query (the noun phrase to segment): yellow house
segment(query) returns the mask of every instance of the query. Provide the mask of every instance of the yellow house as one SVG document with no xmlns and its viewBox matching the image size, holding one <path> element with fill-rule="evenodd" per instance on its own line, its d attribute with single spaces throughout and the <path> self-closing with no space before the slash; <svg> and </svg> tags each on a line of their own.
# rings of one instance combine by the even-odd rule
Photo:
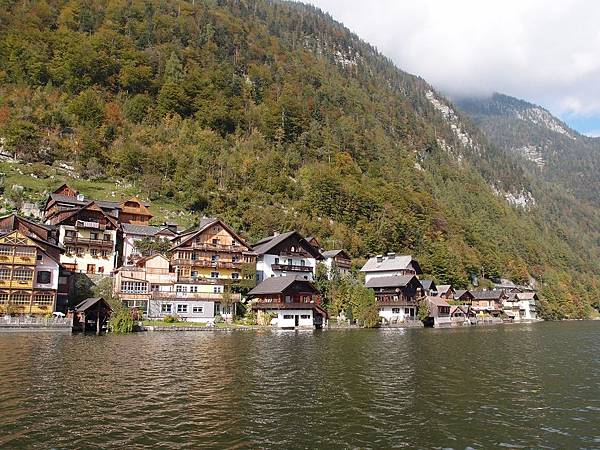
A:
<svg viewBox="0 0 600 450">
<path fill-rule="evenodd" d="M 0 237 L 0 311 L 6 314 L 46 314 L 51 313 L 55 310 L 59 278 L 59 262 L 54 259 L 32 240 L 18 231 L 13 231 Z"/>
</svg>

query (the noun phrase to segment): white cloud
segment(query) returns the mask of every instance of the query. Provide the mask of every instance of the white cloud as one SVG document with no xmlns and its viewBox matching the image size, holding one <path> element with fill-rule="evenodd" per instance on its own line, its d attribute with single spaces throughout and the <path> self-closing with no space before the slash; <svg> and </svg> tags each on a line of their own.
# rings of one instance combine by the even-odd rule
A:
<svg viewBox="0 0 600 450">
<path fill-rule="evenodd" d="M 600 2 L 589 0 L 312 0 L 308 1 L 326 11 L 393 60 L 402 69 L 421 76 L 438 88 L 453 94 L 481 94 L 497 91 L 539 103 L 559 115 L 600 115 Z"/>
</svg>

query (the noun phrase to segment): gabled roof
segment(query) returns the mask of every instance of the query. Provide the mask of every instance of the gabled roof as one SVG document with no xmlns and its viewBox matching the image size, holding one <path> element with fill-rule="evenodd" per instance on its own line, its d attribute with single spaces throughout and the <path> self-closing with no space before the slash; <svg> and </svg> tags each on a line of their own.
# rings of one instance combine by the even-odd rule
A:
<svg viewBox="0 0 600 450">
<path fill-rule="evenodd" d="M 413 259 L 411 255 L 402 255 L 393 257 L 385 256 L 379 262 L 377 256 L 370 258 L 360 270 L 362 272 L 394 271 L 401 270 L 406 270 L 411 263 L 417 273 L 421 273 L 421 269 L 417 261 Z"/>
<path fill-rule="evenodd" d="M 343 256 L 348 259 L 351 259 L 347 252 L 346 251 L 342 249 L 337 249 L 339 250 L 330 250 L 321 252 L 321 254 L 325 259 L 334 258 L 339 255 L 343 253 Z"/>
<path fill-rule="evenodd" d="M 489 290 L 485 291 L 470 291 L 473 295 L 475 300 L 498 300 L 502 298 L 505 294 L 503 290 Z"/>
<path fill-rule="evenodd" d="M 304 242 L 306 244 L 305 249 L 312 256 L 317 259 L 321 259 L 322 257 L 320 253 L 316 248 L 306 241 L 298 231 L 290 231 L 289 232 L 273 235 L 258 241 L 253 247 L 254 252 L 259 255 L 268 254 L 270 250 L 295 235 L 298 235 L 300 243 Z"/>
<path fill-rule="evenodd" d="M 447 293 L 452 287 L 452 286 L 448 284 L 446 285 L 438 285 L 437 288 L 438 295 L 441 295 Z"/>
<path fill-rule="evenodd" d="M 124 223 L 121 225 L 124 233 L 128 234 L 144 236 L 154 236 L 162 232 L 166 232 L 172 236 L 176 236 L 177 234 L 165 226 L 158 226 L 140 225 Z"/>
<path fill-rule="evenodd" d="M 109 221 L 113 226 L 118 227 L 118 223 L 116 219 L 108 214 L 94 201 L 89 201 L 86 205 L 79 208 L 75 208 L 66 216 L 58 223 L 61 223 L 79 213 L 84 210 L 92 210 L 97 211 L 103 214 Z"/>
<path fill-rule="evenodd" d="M 75 311 L 78 312 L 84 312 L 99 302 L 103 302 L 107 308 L 111 310 L 112 312 L 112 309 L 108 303 L 101 297 L 96 297 L 98 298 L 88 298 L 83 301 L 77 305 L 75 307 Z"/>
<path fill-rule="evenodd" d="M 0 237 L 3 239 L 9 237 L 14 234 L 18 235 L 19 237 L 24 238 L 31 242 L 33 246 L 34 246 L 55 262 L 60 265 L 60 260 L 54 257 L 48 253 L 44 247 L 44 245 L 48 245 L 59 249 L 63 249 L 61 247 L 41 239 L 25 235 L 16 229 L 5 234 L 1 234 Z"/>
<path fill-rule="evenodd" d="M 234 237 L 238 241 L 245 247 L 250 248 L 250 246 L 239 234 L 223 221 L 221 219 L 213 218 L 202 218 L 200 222 L 199 226 L 194 229 L 189 229 L 177 237 L 178 243 L 174 244 L 170 251 L 182 246 L 194 238 L 199 234 L 203 232 L 208 228 L 216 223 L 218 223 Z"/>
<path fill-rule="evenodd" d="M 436 286 L 433 280 L 420 280 L 420 282 L 423 288 L 427 290 L 436 290 Z"/>
<path fill-rule="evenodd" d="M 450 305 L 450 315 L 454 315 L 457 310 L 461 311 L 466 315 L 470 314 L 469 313 L 470 307 L 467 305 Z"/>
<path fill-rule="evenodd" d="M 310 281 L 304 279 L 300 279 L 294 276 L 282 276 L 280 277 L 271 277 L 267 278 L 249 292 L 248 295 L 251 296 L 282 293 L 294 284 L 299 283 L 304 284 L 312 291 L 316 293 L 316 289 Z"/>
<path fill-rule="evenodd" d="M 432 304 L 438 307 L 448 307 L 450 306 L 445 300 L 440 297 L 427 297 L 427 300 Z"/>
<path fill-rule="evenodd" d="M 533 292 L 521 292 L 516 294 L 516 298 L 519 300 L 537 300 L 538 298 L 537 293 Z"/>
<path fill-rule="evenodd" d="M 404 287 L 410 284 L 413 279 L 417 280 L 420 284 L 419 280 L 413 275 L 403 275 L 399 276 L 392 276 L 374 277 L 364 284 L 368 288 L 397 288 Z"/>
<path fill-rule="evenodd" d="M 455 299 L 459 299 L 467 294 L 469 295 L 467 296 L 473 298 L 473 294 L 468 290 L 460 289 L 462 290 L 456 290 L 454 296 Z"/>
</svg>

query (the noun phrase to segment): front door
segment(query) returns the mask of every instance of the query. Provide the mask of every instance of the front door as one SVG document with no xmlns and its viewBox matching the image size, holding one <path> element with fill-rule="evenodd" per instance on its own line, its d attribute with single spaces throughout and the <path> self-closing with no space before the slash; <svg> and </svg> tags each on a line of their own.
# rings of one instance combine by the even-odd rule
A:
<svg viewBox="0 0 600 450">
<path fill-rule="evenodd" d="M 88 264 L 87 267 L 87 273 L 94 274 L 95 272 L 95 265 L 93 264 Z"/>
<path fill-rule="evenodd" d="M 299 325 L 299 315 L 295 315 L 294 318 L 295 316 L 295 326 L 298 327 Z"/>
</svg>

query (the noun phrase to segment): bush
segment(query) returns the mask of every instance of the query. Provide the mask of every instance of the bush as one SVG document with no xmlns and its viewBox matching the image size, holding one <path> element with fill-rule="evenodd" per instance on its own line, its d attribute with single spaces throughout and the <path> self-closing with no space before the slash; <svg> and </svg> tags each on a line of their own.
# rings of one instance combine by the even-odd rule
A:
<svg viewBox="0 0 600 450">
<path fill-rule="evenodd" d="M 214 323 L 216 324 L 219 323 L 223 323 L 224 321 L 223 317 L 219 314 L 217 314 L 214 319 Z"/>
<path fill-rule="evenodd" d="M 166 315 L 163 319 L 164 322 L 167 323 L 175 323 L 179 321 L 179 319 L 177 316 L 173 315 Z"/>
<path fill-rule="evenodd" d="M 112 314 L 108 324 L 108 327 L 111 332 L 118 334 L 123 334 L 132 332 L 134 325 L 134 321 L 130 312 L 128 309 L 123 308 L 117 312 Z"/>
</svg>

